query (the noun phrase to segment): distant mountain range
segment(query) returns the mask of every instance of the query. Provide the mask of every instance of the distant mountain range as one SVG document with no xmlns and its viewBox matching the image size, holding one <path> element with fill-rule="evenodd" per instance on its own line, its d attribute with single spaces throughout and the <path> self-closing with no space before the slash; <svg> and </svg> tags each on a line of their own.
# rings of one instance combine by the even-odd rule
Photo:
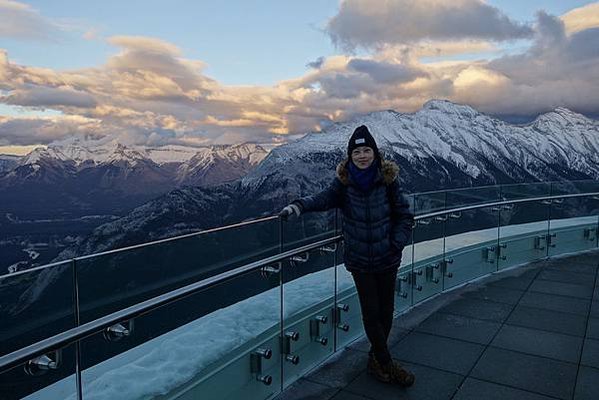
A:
<svg viewBox="0 0 599 400">
<path fill-rule="evenodd" d="M 530 123 L 519 125 L 510 124 L 479 112 L 471 107 L 433 99 L 426 103 L 420 111 L 412 114 L 404 114 L 393 111 L 374 112 L 343 123 L 333 125 L 321 132 L 308 134 L 298 140 L 273 149 L 261 163 L 240 180 L 211 187 L 188 187 L 174 190 L 139 207 L 126 216 L 97 227 L 92 235 L 63 252 L 60 258 L 82 255 L 226 224 L 271 213 L 295 198 L 318 191 L 332 180 L 336 164 L 345 158 L 348 138 L 356 127 L 363 124 L 368 126 L 385 156 L 397 162 L 401 169 L 400 179 L 405 190 L 411 192 L 483 185 L 556 180 L 599 179 L 599 122 L 563 108 L 541 115 Z"/>
<path fill-rule="evenodd" d="M 198 148 L 171 146 L 157 148 L 129 147 L 116 143 L 100 146 L 92 146 L 88 143 L 71 142 L 37 149 L 22 157 L 0 156 L 0 216 L 10 212 L 15 218 L 29 219 L 78 217 L 93 214 L 121 214 L 161 194 L 185 185 L 208 186 L 234 180 L 244 176 L 266 156 L 267 151 L 259 145 L 246 143 L 228 146 L 223 145 Z"/>
<path fill-rule="evenodd" d="M 75 241 L 90 234 L 95 227 L 125 215 L 137 206 L 178 187 L 193 186 L 209 186 L 237 179 L 246 174 L 266 156 L 267 151 L 259 145 L 247 143 L 227 146 L 223 145 L 197 148 L 179 146 L 151 147 L 132 147 L 114 143 L 100 145 L 96 142 L 71 140 L 35 150 L 22 157 L 0 155 L 0 273 L 28 268 L 50 262 L 61 251 Z"/>
<path fill-rule="evenodd" d="M 20 156 L 0 154 L 0 174 L 1 174 L 14 168 L 18 163 L 21 158 Z"/>
</svg>

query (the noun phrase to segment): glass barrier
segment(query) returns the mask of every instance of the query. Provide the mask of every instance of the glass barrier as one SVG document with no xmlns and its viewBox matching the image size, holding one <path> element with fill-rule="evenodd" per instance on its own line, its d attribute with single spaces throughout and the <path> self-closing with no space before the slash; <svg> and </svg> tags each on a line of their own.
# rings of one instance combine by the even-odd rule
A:
<svg viewBox="0 0 599 400">
<path fill-rule="evenodd" d="M 352 274 L 345 268 L 345 264 L 341 264 L 336 267 L 336 302 L 333 309 L 332 327 L 334 328 L 335 336 L 335 351 L 338 351 L 356 339 L 364 334 L 363 324 L 361 316 L 361 308 Z"/>
<path fill-rule="evenodd" d="M 125 321 L 111 330 L 100 332 L 82 341 L 82 382 L 84 398 L 119 400 L 171 398 L 231 399 L 238 398 L 267 398 L 280 390 L 281 380 L 279 342 L 281 309 L 280 286 L 280 270 L 276 264 L 262 270 L 246 273 L 154 310 L 131 321 Z M 122 334 L 124 328 L 130 335 Z"/>
<path fill-rule="evenodd" d="M 84 399 L 191 398 L 270 398 L 324 358 L 364 334 L 353 278 L 343 265 L 344 242 L 327 246 L 224 282 L 82 340 L 81 367 Z M 310 213 L 286 222 L 273 218 L 133 248 L 68 261 L 43 269 L 0 276 L 0 319 L 5 329 L 0 330 L 0 356 L 74 327 L 78 316 L 82 324 L 204 278 L 342 233 L 342 215 L 337 211 Z M 599 244 L 599 195 L 517 203 L 497 207 L 490 206 L 419 220 L 413 229 L 412 244 L 405 247 L 397 283 L 396 311 L 401 311 L 442 291 L 497 270 L 552 255 L 596 248 Z M 597 180 L 493 186 L 409 195 L 410 206 L 416 215 L 470 205 L 554 195 L 599 191 Z M 39 375 L 27 376 L 23 365 L 0 374 L 0 398 L 76 398 L 75 360 L 74 344 L 53 357 L 61 359 L 62 367 Z M 78 284 L 80 315 L 75 315 L 75 278 Z"/>
<path fill-rule="evenodd" d="M 501 186 L 483 186 L 485 187 L 480 187 L 452 190 L 447 190 L 446 205 L 446 209 L 449 209 L 478 204 L 483 204 L 491 202 L 495 202 L 501 200 Z"/>
<path fill-rule="evenodd" d="M 335 210 L 324 212 L 310 212 L 302 215 L 298 218 L 290 216 L 287 221 L 283 221 L 282 226 L 282 251 L 285 251 L 303 246 L 317 241 L 326 239 L 335 236 Z"/>
<path fill-rule="evenodd" d="M 50 266 L 47 268 L 0 276 L 0 355 L 7 354 L 72 328 L 76 326 L 75 306 L 74 305 L 73 268 L 70 260 Z"/>
<path fill-rule="evenodd" d="M 411 283 L 414 261 L 414 233 L 413 231 L 409 242 L 404 249 L 402 253 L 402 259 L 398 273 L 396 285 L 395 312 L 400 312 L 407 309 L 413 305 L 413 292 Z M 415 195 L 406 195 L 406 199 L 408 200 L 410 207 L 410 211 L 415 215 Z"/>
<path fill-rule="evenodd" d="M 344 261 L 345 243 L 346 242 L 342 241 L 337 245 L 335 275 L 335 303 L 332 312 L 331 326 L 334 331 L 335 351 L 338 351 L 364 333 L 360 310 L 360 304 L 357 295 L 355 284 L 351 273 L 346 269 Z M 338 235 L 342 234 L 342 221 L 343 219 L 341 210 L 337 210 L 336 215 L 336 231 Z"/>
<path fill-rule="evenodd" d="M 79 282 L 81 322 L 84 323 L 183 286 L 261 259 L 278 254 L 280 245 L 279 222 L 277 218 L 262 221 L 149 245 L 76 260 Z"/>
<path fill-rule="evenodd" d="M 322 360 L 334 352 L 333 310 L 335 302 L 335 266 L 337 262 L 337 244 L 331 244 L 293 257 L 282 263 L 282 297 L 284 324 L 281 340 L 283 347 L 282 362 L 283 388 L 295 381 Z M 298 243 L 304 244 L 306 237 L 312 242 L 336 235 L 335 211 L 324 213 L 310 213 L 297 219 L 283 223 L 282 235 L 283 249 L 297 247 Z"/>
<path fill-rule="evenodd" d="M 410 242 L 404 249 L 402 256 L 402 260 L 397 275 L 396 288 L 395 307 L 394 305 L 395 312 L 401 312 L 409 308 L 414 304 L 413 297 L 413 287 L 411 283 L 411 278 L 413 273 L 414 261 L 413 248 L 414 250 L 413 233 Z"/>
<path fill-rule="evenodd" d="M 15 400 L 19 399 L 38 400 L 77 399 L 77 388 L 75 348 L 77 344 L 71 344 L 66 347 L 49 352 L 25 363 L 0 373 L 0 397 L 4 400 Z"/>
<path fill-rule="evenodd" d="M 545 240 L 548 250 L 548 256 L 553 256 L 559 254 L 588 250 L 596 247 L 597 237 L 597 217 L 599 210 L 599 200 L 594 196 L 585 196 L 583 197 L 565 198 L 552 200 L 548 206 L 550 218 L 549 221 L 549 232 Z M 560 187 L 557 191 L 561 191 Z"/>
<path fill-rule="evenodd" d="M 417 303 L 425 299 L 438 293 L 442 290 L 442 280 L 437 280 L 427 275 L 426 271 L 428 267 L 434 263 L 438 263 L 443 260 L 445 249 L 445 216 L 438 216 L 418 220 L 413 229 L 413 271 L 408 279 L 412 286 L 412 299 L 413 303 Z M 414 199 L 416 216 L 431 212 L 445 210 L 445 199 L 446 193 L 430 193 L 422 195 L 415 195 Z"/>
<path fill-rule="evenodd" d="M 583 181 L 574 181 L 570 182 L 579 190 L 579 193 L 599 193 L 599 181 L 597 180 L 587 180 Z"/>
<path fill-rule="evenodd" d="M 437 192 L 432 192 L 420 194 L 413 194 L 413 209 L 416 215 L 420 215 L 434 212 L 438 211 L 442 211 L 446 209 L 446 201 L 447 191 L 441 191 Z"/>
<path fill-rule="evenodd" d="M 544 242 L 548 228 L 549 210 L 548 201 L 542 200 L 503 205 L 499 208 L 500 216 L 499 241 L 497 245 L 489 249 L 489 257 L 496 259 L 498 271 L 512 266 L 546 257 L 547 253 L 547 247 Z"/>
<path fill-rule="evenodd" d="M 443 289 L 447 289 L 496 270 L 496 260 L 491 250 L 497 246 L 499 208 L 494 205 L 481 208 L 463 211 L 447 215 L 445 246 L 446 253 L 451 252 L 451 256 L 446 256 L 445 260 L 436 268 L 443 282 Z"/>
<path fill-rule="evenodd" d="M 537 183 L 531 183 L 509 184 L 501 186 L 501 196 L 503 200 L 512 200 L 529 198 L 551 196 L 551 182 L 539 182 Z"/>
</svg>

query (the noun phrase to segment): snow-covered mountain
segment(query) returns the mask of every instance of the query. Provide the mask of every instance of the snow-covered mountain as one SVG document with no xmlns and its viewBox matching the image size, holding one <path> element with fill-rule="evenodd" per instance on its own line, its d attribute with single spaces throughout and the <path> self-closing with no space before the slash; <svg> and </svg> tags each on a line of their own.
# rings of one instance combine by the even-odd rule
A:
<svg viewBox="0 0 599 400">
<path fill-rule="evenodd" d="M 209 188 L 186 188 L 175 190 L 136 209 L 128 216 L 98 227 L 89 238 L 63 253 L 62 257 L 85 254 L 226 224 L 270 213 L 297 197 L 312 193 L 324 187 L 333 178 L 335 165 L 346 156 L 347 141 L 355 128 L 363 124 L 368 126 L 385 156 L 397 162 L 401 169 L 400 180 L 406 191 L 412 192 L 491 184 L 554 180 L 599 179 L 599 122 L 561 108 L 540 116 L 530 124 L 513 125 L 481 113 L 470 107 L 439 100 L 431 100 L 417 113 L 404 114 L 393 111 L 374 112 L 343 123 L 338 123 L 319 133 L 310 133 L 296 141 L 273 149 L 255 169 L 237 181 Z"/>
<path fill-rule="evenodd" d="M 250 144 L 244 143 L 238 145 L 226 146 L 214 146 L 198 152 L 190 159 L 186 162 L 179 165 L 176 172 L 176 178 L 178 182 L 184 185 L 203 186 L 208 186 L 233 180 L 242 177 L 254 168 L 266 156 L 266 152 L 262 149 Z"/>
<path fill-rule="evenodd" d="M 0 154 L 0 175 L 4 172 L 12 169 L 16 166 L 18 162 L 21 157 L 20 156 L 12 155 Z"/>
<path fill-rule="evenodd" d="M 71 140 L 36 149 L 19 159 L 4 163 L 11 166 L 0 168 L 0 212 L 9 212 L 24 218 L 55 217 L 57 209 L 52 206 L 56 204 L 63 213 L 77 216 L 92 213 L 108 213 L 117 214 L 131 209 L 158 195 L 184 185 L 208 186 L 237 179 L 249 172 L 266 156 L 267 152 L 259 145 L 246 143 L 229 146 L 214 146 L 194 148 L 179 146 L 149 147 L 130 147 L 114 142 L 98 145 L 92 142 Z"/>
</svg>

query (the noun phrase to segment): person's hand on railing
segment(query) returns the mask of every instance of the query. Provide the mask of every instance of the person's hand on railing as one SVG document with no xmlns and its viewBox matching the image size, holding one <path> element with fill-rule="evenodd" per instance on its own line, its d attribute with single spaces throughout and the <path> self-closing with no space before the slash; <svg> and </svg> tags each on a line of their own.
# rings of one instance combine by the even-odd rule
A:
<svg viewBox="0 0 599 400">
<path fill-rule="evenodd" d="M 282 209 L 279 213 L 279 218 L 280 216 L 283 220 L 287 220 L 288 217 L 295 214 L 296 217 L 299 217 L 301 213 L 301 210 L 299 205 L 295 203 L 291 203 Z"/>
</svg>

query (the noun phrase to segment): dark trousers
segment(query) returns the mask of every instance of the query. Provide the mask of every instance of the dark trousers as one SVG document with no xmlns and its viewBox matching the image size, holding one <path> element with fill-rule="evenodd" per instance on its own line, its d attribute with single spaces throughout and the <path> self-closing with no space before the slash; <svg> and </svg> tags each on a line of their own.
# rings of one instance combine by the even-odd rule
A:
<svg viewBox="0 0 599 400">
<path fill-rule="evenodd" d="M 374 273 L 352 272 L 360 303 L 364 328 L 371 345 L 371 351 L 379 363 L 385 364 L 392 360 L 387 345 L 387 341 L 391 330 L 393 319 L 395 289 L 397 273 L 397 269 L 392 269 L 391 271 L 382 273 Z"/>
</svg>

